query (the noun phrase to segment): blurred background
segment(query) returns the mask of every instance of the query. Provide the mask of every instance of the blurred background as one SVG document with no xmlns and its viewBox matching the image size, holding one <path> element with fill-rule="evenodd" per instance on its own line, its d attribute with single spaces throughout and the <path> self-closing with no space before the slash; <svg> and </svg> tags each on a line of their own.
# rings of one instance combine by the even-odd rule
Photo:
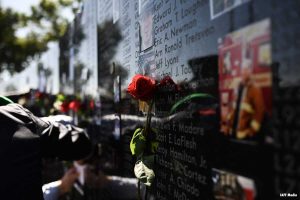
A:
<svg viewBox="0 0 300 200">
<path fill-rule="evenodd" d="M 85 129 L 88 133 L 93 143 L 93 152 L 89 158 L 82 162 L 89 165 L 95 179 L 100 171 L 108 175 L 114 175 L 126 177 L 133 177 L 133 159 L 129 153 L 129 147 L 130 135 L 121 137 L 120 118 L 117 111 L 120 100 L 120 79 L 115 78 L 116 72 L 127 73 L 117 64 L 112 65 L 111 60 L 116 53 L 115 49 L 122 38 L 119 29 L 111 20 L 101 19 L 103 23 L 98 23 L 101 17 L 97 13 L 97 9 L 103 2 L 92 0 L 34 0 L 22 1 L 0 0 L 0 94 L 8 97 L 13 101 L 22 105 L 27 108 L 37 116 L 42 117 L 52 115 L 59 115 L 62 122 L 74 124 Z M 61 179 L 73 164 L 55 159 L 43 159 L 43 183 L 48 183 Z M 73 199 L 97 199 L 101 196 L 107 199 L 111 198 L 97 188 L 89 191 L 81 184 L 81 189 L 76 186 L 69 195 L 60 198 Z M 128 118 L 129 125 L 136 125 L 137 118 L 132 119 Z M 101 33 L 103 40 L 96 40 Z M 98 73 L 98 65 L 101 65 L 101 73 Z M 97 54 L 104 49 L 107 53 Z M 81 191 L 85 190 L 85 198 Z M 98 84 L 99 77 L 102 81 Z"/>
</svg>

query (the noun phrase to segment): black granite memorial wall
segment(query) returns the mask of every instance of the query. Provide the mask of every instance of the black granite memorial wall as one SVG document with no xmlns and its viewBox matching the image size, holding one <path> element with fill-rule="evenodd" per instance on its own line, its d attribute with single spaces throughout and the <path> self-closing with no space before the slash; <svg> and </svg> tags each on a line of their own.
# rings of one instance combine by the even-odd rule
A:
<svg viewBox="0 0 300 200">
<path fill-rule="evenodd" d="M 127 130 L 134 125 L 124 120 L 124 114 L 144 117 L 143 106 L 138 101 L 131 99 L 125 91 L 132 77 L 137 73 L 149 76 L 159 81 L 169 75 L 176 83 L 159 88 L 155 95 L 155 105 L 152 111 L 153 118 L 151 126 L 157 130 L 158 149 L 155 161 L 156 180 L 152 190 L 156 199 L 176 199 L 181 200 L 204 199 L 278 199 L 285 195 L 300 196 L 300 165 L 299 161 L 300 145 L 299 121 L 300 83 L 299 51 L 300 37 L 300 1 L 260 0 L 152 0 L 114 0 L 112 4 L 108 1 L 103 1 L 97 12 L 104 16 L 98 23 L 103 24 L 107 19 L 112 20 L 114 25 L 118 27 L 122 38 L 118 44 L 112 61 L 116 63 L 121 71 L 126 71 L 126 75 L 118 74 L 121 86 L 121 96 L 119 113 L 121 121 L 121 133 L 126 129 L 125 141 L 129 141 Z M 132 164 L 126 163 L 127 174 L 131 174 Z M 127 153 L 125 160 L 132 162 Z"/>
</svg>

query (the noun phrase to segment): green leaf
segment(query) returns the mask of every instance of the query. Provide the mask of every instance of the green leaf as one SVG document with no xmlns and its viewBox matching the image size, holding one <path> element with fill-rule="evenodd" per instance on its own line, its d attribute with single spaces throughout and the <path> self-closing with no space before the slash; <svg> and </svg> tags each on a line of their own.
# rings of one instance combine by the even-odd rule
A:
<svg viewBox="0 0 300 200">
<path fill-rule="evenodd" d="M 190 100 L 196 98 L 203 98 L 201 99 L 210 98 L 215 98 L 212 95 L 204 93 L 194 93 L 192 94 L 191 94 L 187 96 L 175 103 L 172 107 L 170 111 L 170 114 L 173 114 L 178 108 L 179 107 L 183 104 L 185 103 L 189 103 Z"/>
<path fill-rule="evenodd" d="M 157 151 L 157 150 L 159 143 L 158 141 L 154 141 L 152 142 L 151 143 L 151 151 L 152 153 L 156 153 Z"/>
<path fill-rule="evenodd" d="M 138 157 L 142 155 L 145 149 L 146 145 L 146 139 L 144 135 L 143 136 L 144 129 L 139 128 L 137 129 L 136 129 L 131 140 L 130 144 L 130 148 L 132 155 L 136 155 Z"/>
</svg>

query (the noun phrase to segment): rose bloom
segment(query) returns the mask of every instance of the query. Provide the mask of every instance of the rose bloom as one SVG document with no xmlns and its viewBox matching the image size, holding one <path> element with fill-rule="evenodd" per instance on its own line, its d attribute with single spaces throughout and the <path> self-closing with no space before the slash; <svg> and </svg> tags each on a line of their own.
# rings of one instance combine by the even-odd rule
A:
<svg viewBox="0 0 300 200">
<path fill-rule="evenodd" d="M 133 98 L 145 101 L 152 99 L 155 91 L 156 85 L 155 80 L 149 77 L 138 74 L 133 77 L 133 78 L 127 89 L 127 91 Z"/>
</svg>

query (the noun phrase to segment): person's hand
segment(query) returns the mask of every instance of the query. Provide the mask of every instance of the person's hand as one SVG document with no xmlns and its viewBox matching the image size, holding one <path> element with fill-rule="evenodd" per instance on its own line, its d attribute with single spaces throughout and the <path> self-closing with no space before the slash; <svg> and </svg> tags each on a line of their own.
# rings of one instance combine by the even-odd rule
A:
<svg viewBox="0 0 300 200">
<path fill-rule="evenodd" d="M 77 178 L 78 178 L 79 174 L 76 170 L 75 168 L 70 168 L 65 174 L 62 178 L 61 181 L 60 190 L 60 194 L 64 194 L 70 191 L 73 185 Z"/>
</svg>

